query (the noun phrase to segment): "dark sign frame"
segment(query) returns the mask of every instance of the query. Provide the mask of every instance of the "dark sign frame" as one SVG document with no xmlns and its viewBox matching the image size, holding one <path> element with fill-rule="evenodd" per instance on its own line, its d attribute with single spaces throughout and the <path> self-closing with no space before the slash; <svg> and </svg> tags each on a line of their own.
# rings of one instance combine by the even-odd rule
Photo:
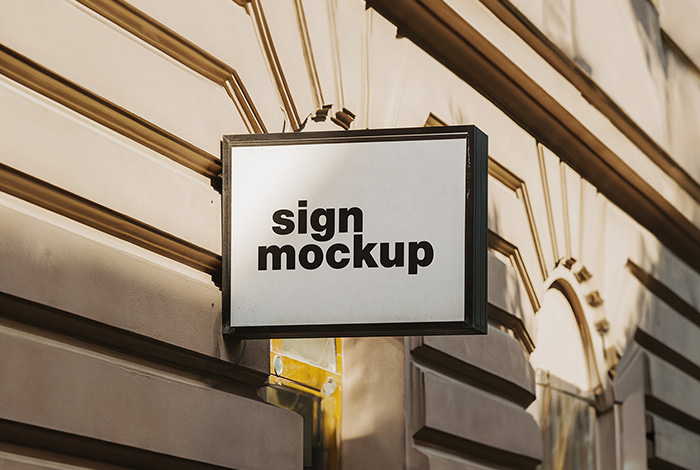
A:
<svg viewBox="0 0 700 470">
<path fill-rule="evenodd" d="M 295 133 L 236 135 L 223 136 L 221 148 L 223 168 L 222 207 L 223 270 L 222 275 L 223 307 L 222 314 L 223 333 L 232 333 L 241 338 L 282 338 L 391 336 L 469 334 L 485 334 L 487 330 L 487 225 L 488 137 L 475 126 L 457 126 Z M 429 322 L 350 324 L 341 323 L 320 325 L 264 326 L 256 327 L 250 326 L 236 327 L 231 318 L 231 267 L 230 263 L 231 223 L 231 148 L 237 147 L 340 143 L 353 142 L 377 142 L 446 139 L 465 138 L 467 142 L 465 235 L 465 253 L 464 320 L 455 322 Z"/>
</svg>

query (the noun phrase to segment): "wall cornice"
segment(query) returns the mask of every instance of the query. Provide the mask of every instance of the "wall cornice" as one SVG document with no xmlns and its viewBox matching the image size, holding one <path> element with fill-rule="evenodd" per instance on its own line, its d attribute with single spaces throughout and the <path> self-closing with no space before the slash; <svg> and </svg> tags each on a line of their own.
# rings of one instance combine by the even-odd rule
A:
<svg viewBox="0 0 700 470">
<path fill-rule="evenodd" d="M 487 98 L 525 130 L 557 154 L 578 173 L 592 184 L 605 196 L 651 232 L 671 250 L 696 270 L 700 271 L 700 229 L 687 218 L 560 103 L 469 23 L 441 0 L 367 0 L 367 4 L 396 25 L 400 34 L 416 44 Z"/>
</svg>

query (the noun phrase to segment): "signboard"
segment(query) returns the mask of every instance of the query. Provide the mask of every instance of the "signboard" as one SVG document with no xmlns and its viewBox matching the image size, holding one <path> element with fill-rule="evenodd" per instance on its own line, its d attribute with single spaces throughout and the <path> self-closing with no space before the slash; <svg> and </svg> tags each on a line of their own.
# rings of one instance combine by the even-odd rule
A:
<svg viewBox="0 0 700 470">
<path fill-rule="evenodd" d="M 223 142 L 223 255 L 224 331 L 247 337 L 379 336 L 486 333 L 487 197 L 487 136 L 473 126 L 445 127 L 225 136 Z"/>
</svg>

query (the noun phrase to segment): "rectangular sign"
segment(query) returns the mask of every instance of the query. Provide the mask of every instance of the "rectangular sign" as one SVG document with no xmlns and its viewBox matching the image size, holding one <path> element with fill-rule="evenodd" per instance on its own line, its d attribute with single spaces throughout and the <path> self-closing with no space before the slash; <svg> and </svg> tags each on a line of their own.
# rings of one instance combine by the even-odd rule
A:
<svg viewBox="0 0 700 470">
<path fill-rule="evenodd" d="M 473 126 L 225 136 L 222 147 L 223 173 L 223 255 L 224 331 L 247 337 L 381 336 L 435 334 L 469 334 L 486 332 L 487 198 L 487 136 Z"/>
</svg>

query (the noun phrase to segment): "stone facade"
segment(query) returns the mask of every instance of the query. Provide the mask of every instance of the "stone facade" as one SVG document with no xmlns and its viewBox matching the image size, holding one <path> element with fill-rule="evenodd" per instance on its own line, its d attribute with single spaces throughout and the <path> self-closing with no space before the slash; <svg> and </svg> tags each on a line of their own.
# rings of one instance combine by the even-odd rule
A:
<svg viewBox="0 0 700 470">
<path fill-rule="evenodd" d="M 248 133 L 475 124 L 489 136 L 489 184 L 488 335 L 344 339 L 332 394 L 342 402 L 338 458 L 325 456 L 330 469 L 614 469 L 697 468 L 700 457 L 700 162 L 697 157 L 700 101 L 700 36 L 687 26 L 700 18 L 700 9 L 693 1 L 471 0 L 178 0 L 5 0 L 0 7 L 0 468 L 54 468 L 297 469 L 311 466 L 303 418 L 295 412 L 263 402 L 275 373 L 269 340 L 240 340 L 221 332 L 221 136 Z"/>
</svg>

